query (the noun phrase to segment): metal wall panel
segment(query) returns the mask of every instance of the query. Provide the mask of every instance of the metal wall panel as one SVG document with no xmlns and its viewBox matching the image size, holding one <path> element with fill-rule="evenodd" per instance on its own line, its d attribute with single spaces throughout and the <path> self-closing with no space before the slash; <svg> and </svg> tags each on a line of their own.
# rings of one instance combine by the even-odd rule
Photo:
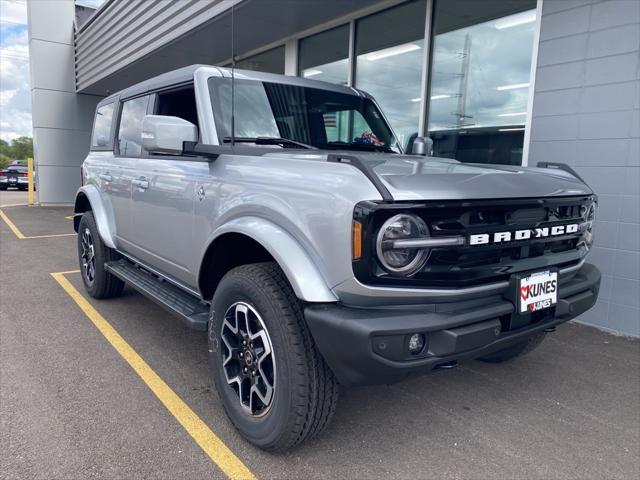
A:
<svg viewBox="0 0 640 480">
<path fill-rule="evenodd" d="M 176 2 L 161 0 L 111 0 L 75 34 L 75 59 L 76 91 L 82 91 L 96 82 L 118 71 L 200 26 L 229 9 L 242 0 L 183 0 Z"/>
<path fill-rule="evenodd" d="M 600 267 L 603 275 L 599 300 L 595 307 L 578 318 L 583 322 L 628 335 L 640 336 L 640 2 L 636 0 L 583 0 L 571 2 L 563 0 L 544 0 L 534 101 L 529 164 L 533 166 L 539 161 L 552 161 L 568 163 L 589 183 L 599 197 L 594 246 L 587 260 Z"/>
</svg>

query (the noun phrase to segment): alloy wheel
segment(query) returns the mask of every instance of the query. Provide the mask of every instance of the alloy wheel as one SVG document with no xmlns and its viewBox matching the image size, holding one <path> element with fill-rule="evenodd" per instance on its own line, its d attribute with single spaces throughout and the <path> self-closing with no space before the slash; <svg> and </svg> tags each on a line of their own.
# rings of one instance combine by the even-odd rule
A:
<svg viewBox="0 0 640 480">
<path fill-rule="evenodd" d="M 82 274 L 89 285 L 92 285 L 95 279 L 95 250 L 92 236 L 89 228 L 85 228 L 82 234 L 81 241 L 81 254 Z"/>
<path fill-rule="evenodd" d="M 273 402 L 275 391 L 276 365 L 270 336 L 260 315 L 252 306 L 244 302 L 237 302 L 229 307 L 225 314 L 221 330 L 223 367 L 227 383 L 236 394 L 243 410 L 250 416 L 258 417 L 267 413 Z"/>
</svg>

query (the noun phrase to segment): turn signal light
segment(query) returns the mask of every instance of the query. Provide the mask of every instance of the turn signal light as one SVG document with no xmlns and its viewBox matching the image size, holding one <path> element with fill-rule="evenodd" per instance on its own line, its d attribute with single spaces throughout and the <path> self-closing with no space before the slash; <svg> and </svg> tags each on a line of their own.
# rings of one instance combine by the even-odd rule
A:
<svg viewBox="0 0 640 480">
<path fill-rule="evenodd" d="M 362 224 L 356 221 L 353 221 L 352 226 L 352 259 L 356 260 L 362 257 Z"/>
</svg>

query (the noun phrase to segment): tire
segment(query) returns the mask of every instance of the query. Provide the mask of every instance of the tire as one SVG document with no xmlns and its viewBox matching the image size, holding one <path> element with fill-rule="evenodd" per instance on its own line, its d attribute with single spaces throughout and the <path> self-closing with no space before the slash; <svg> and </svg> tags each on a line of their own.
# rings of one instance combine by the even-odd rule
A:
<svg viewBox="0 0 640 480">
<path fill-rule="evenodd" d="M 325 428 L 335 411 L 339 390 L 338 383 L 316 348 L 303 316 L 302 306 L 278 265 L 271 262 L 240 266 L 227 273 L 218 286 L 212 301 L 208 328 L 209 359 L 213 380 L 226 412 L 233 424 L 248 441 L 264 450 L 275 451 L 288 449 L 317 434 Z M 248 318 L 253 340 L 249 342 L 249 355 L 237 335 L 242 336 L 243 323 Z M 259 359 L 260 365 L 255 378 L 243 376 L 244 367 L 257 364 L 248 362 L 249 356 Z M 261 388 L 261 398 L 251 390 L 247 398 L 246 389 Z M 272 394 L 268 393 L 268 382 L 272 382 Z M 234 326 L 239 333 L 233 333 Z"/>
<path fill-rule="evenodd" d="M 92 211 L 88 211 L 83 214 L 79 223 L 77 243 L 79 263 L 82 277 L 87 293 L 94 298 L 100 299 L 116 297 L 120 295 L 125 285 L 122 281 L 107 271 L 104 266 L 105 262 L 116 260 L 121 257 L 115 251 L 105 246 L 99 234 Z"/>
<path fill-rule="evenodd" d="M 515 344 L 511 346 L 482 357 L 477 359 L 481 361 L 491 363 L 499 363 L 511 360 L 524 355 L 530 352 L 540 345 L 544 339 L 546 334 L 544 332 L 540 332 L 526 340 Z"/>
<path fill-rule="evenodd" d="M 0 186 L 0 191 L 7 191 L 8 189 L 8 187 L 6 186 Z"/>
</svg>

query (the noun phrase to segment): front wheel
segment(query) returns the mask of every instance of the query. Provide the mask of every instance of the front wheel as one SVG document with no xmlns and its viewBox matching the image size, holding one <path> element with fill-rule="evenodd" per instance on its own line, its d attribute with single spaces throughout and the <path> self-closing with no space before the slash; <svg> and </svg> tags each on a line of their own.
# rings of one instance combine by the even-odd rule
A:
<svg viewBox="0 0 640 480">
<path fill-rule="evenodd" d="M 305 322 L 301 305 L 279 267 L 274 263 L 261 263 L 237 267 L 226 274 L 216 290 L 211 307 L 208 335 L 209 343 L 209 361 L 215 385 L 226 412 L 237 429 L 248 441 L 265 450 L 285 450 L 318 433 L 327 425 L 335 410 L 338 397 L 338 384 L 333 374 L 317 350 Z"/>
<path fill-rule="evenodd" d="M 515 344 L 511 346 L 479 358 L 478 360 L 490 363 L 499 363 L 511 360 L 515 358 L 529 353 L 542 343 L 545 337 L 545 332 L 540 332 L 526 340 Z"/>
</svg>

